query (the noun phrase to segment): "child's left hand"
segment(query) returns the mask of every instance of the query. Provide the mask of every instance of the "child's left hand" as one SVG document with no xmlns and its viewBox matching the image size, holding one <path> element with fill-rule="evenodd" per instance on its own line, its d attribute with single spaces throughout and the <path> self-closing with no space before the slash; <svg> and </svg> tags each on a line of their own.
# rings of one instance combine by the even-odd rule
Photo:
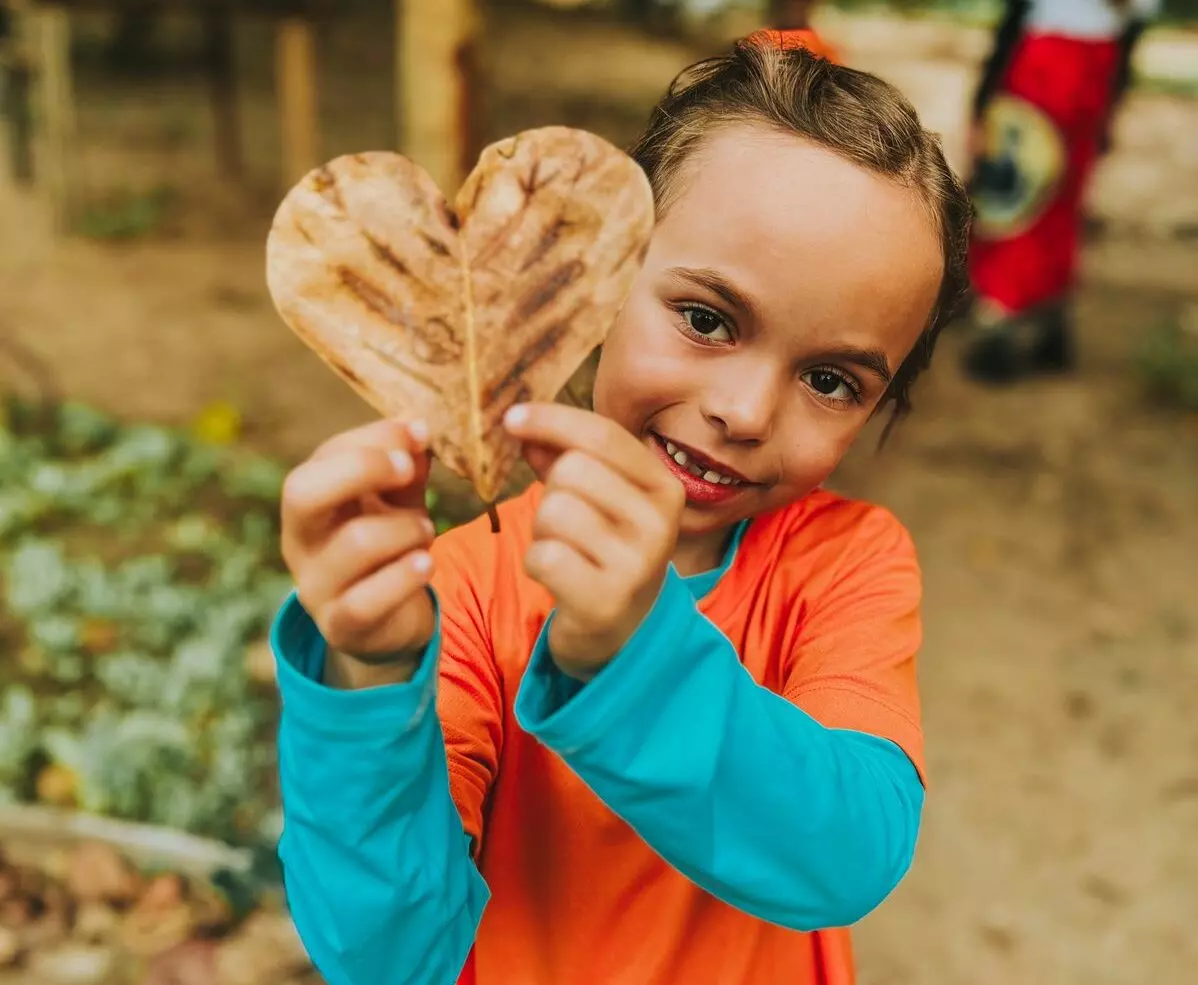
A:
<svg viewBox="0 0 1198 985">
<path fill-rule="evenodd" d="M 533 524 L 533 540 L 525 559 L 525 570 L 554 596 L 557 611 L 549 631 L 549 646 L 556 665 L 569 676 L 588 681 L 625 645 L 655 603 L 676 543 L 685 497 L 682 486 L 650 450 L 615 422 L 591 412 L 558 404 L 527 404 L 510 412 L 505 420 L 508 432 L 525 443 L 525 457 L 546 486 Z"/>
</svg>

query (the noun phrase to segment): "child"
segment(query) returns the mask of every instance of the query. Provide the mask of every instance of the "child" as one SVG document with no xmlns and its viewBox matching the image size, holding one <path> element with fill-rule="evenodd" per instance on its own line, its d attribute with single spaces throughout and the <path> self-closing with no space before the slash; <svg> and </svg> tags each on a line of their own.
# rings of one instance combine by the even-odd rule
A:
<svg viewBox="0 0 1198 985">
<path fill-rule="evenodd" d="M 1008 382 L 1035 372 L 1066 370 L 1072 366 L 1073 348 L 1066 308 L 1077 271 L 1084 197 L 1094 163 L 1109 145 L 1112 116 L 1129 82 L 1131 53 L 1159 0 L 1009 0 L 975 99 L 972 144 L 975 166 L 971 188 L 978 214 L 970 265 L 976 295 L 975 332 L 965 354 L 965 371 L 982 382 Z"/>
<path fill-rule="evenodd" d="M 659 219 L 646 262 L 601 352 L 592 412 L 556 404 L 522 405 L 506 421 L 542 481 L 500 508 L 501 534 L 482 519 L 435 539 L 422 505 L 428 433 L 420 422 L 382 421 L 332 439 L 287 478 L 282 550 L 298 586 L 273 631 L 283 703 L 279 740 L 285 826 L 280 848 L 293 919 L 329 985 L 391 985 L 462 980 L 480 985 L 848 985 L 854 978 L 846 928 L 881 903 L 909 868 L 921 817 L 923 748 L 914 664 L 921 637 L 919 571 L 910 538 L 890 513 L 819 488 L 870 418 L 887 405 L 900 415 L 964 284 L 969 202 L 934 139 L 891 85 L 801 51 L 741 42 L 731 54 L 697 65 L 670 88 L 633 153 L 652 181 Z"/>
</svg>

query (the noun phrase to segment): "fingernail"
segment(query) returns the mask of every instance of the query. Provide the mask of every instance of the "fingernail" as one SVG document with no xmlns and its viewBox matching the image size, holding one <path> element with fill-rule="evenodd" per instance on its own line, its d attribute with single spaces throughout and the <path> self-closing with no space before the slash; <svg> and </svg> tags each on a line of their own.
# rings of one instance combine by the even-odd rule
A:
<svg viewBox="0 0 1198 985">
<path fill-rule="evenodd" d="M 517 404 L 510 408 L 506 413 L 504 417 L 505 426 L 509 427 L 520 427 L 528 421 L 530 414 L 528 407 L 522 404 Z"/>
<path fill-rule="evenodd" d="M 400 478 L 405 479 L 409 478 L 414 472 L 414 465 L 409 453 L 402 451 L 390 451 L 388 455 L 395 471 Z"/>
<path fill-rule="evenodd" d="M 422 420 L 410 421 L 407 426 L 410 435 L 420 446 L 425 446 L 429 439 L 429 429 L 427 423 Z"/>
<path fill-rule="evenodd" d="M 421 522 L 427 536 L 434 536 L 436 531 L 434 522 L 429 518 L 425 517 Z"/>
<path fill-rule="evenodd" d="M 420 553 L 415 556 L 412 561 L 412 566 L 415 571 L 421 574 L 427 574 L 431 571 L 433 564 L 431 556 L 426 553 Z"/>
</svg>

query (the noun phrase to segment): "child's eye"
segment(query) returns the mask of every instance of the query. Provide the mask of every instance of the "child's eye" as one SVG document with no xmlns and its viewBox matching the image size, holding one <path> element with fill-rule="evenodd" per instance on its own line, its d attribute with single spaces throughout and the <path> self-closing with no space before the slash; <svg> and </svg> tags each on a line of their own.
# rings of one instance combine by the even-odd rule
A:
<svg viewBox="0 0 1198 985">
<path fill-rule="evenodd" d="M 677 309 L 682 317 L 687 332 L 702 342 L 728 342 L 733 340 L 726 319 L 714 310 L 703 306 L 690 305 Z"/>
<path fill-rule="evenodd" d="M 861 398 L 861 389 L 858 383 L 846 374 L 832 368 L 817 368 L 803 373 L 803 380 L 823 399 L 836 403 L 858 403 Z"/>
</svg>

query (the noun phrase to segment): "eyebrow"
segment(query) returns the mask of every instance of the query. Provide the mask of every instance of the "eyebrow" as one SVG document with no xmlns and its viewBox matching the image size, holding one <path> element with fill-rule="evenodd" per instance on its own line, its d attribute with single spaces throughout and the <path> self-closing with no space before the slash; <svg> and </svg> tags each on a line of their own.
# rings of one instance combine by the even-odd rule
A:
<svg viewBox="0 0 1198 985">
<path fill-rule="evenodd" d="M 687 281 L 704 288 L 720 296 L 730 305 L 755 319 L 759 318 L 759 310 L 754 300 L 736 288 L 729 280 L 716 270 L 709 268 L 672 267 L 667 270 L 668 274 Z"/>
<path fill-rule="evenodd" d="M 849 345 L 828 348 L 817 356 L 818 360 L 835 361 L 842 361 L 854 364 L 874 374 L 884 384 L 889 385 L 893 378 L 886 355 L 880 349 L 872 349 Z"/>
</svg>

